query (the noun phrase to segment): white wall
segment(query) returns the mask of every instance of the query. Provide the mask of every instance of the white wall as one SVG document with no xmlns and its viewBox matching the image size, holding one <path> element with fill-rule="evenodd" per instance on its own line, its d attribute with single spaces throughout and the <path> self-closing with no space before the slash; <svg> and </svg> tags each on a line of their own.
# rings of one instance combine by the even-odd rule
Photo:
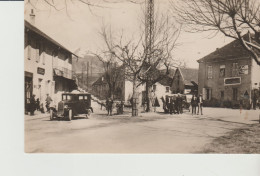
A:
<svg viewBox="0 0 260 176">
<path fill-rule="evenodd" d="M 24 51 L 24 70 L 28 72 L 33 73 L 33 94 L 37 95 L 36 96 L 36 100 L 38 97 L 42 103 L 46 103 L 44 102 L 47 93 L 51 95 L 53 95 L 54 91 L 53 80 L 52 58 L 52 56 L 43 51 L 39 57 L 40 58 L 38 62 L 36 60 L 36 54 L 38 53 L 35 48 L 28 45 L 27 45 Z M 44 69 L 45 71 L 44 75 L 38 73 L 37 71 L 38 67 Z M 33 44 L 35 41 L 33 38 L 31 41 Z M 25 37 L 27 38 L 27 34 Z M 45 61 L 42 60 L 44 59 Z"/>
<path fill-rule="evenodd" d="M 260 85 L 260 67 L 252 58 L 252 86 L 253 90 L 254 88 L 258 88 L 260 87 L 259 83 Z M 256 86 L 255 84 L 256 82 Z"/>
<path fill-rule="evenodd" d="M 164 97 L 165 99 L 166 95 L 170 95 L 171 94 L 171 90 L 169 90 L 168 94 L 166 91 L 166 86 L 163 85 L 158 82 L 153 85 L 156 85 L 156 89 L 153 96 L 154 96 L 154 99 L 156 96 L 159 102 L 160 107 L 158 107 L 157 106 L 156 111 L 162 112 L 163 110 L 163 103 L 161 97 Z M 168 87 L 170 87 L 169 85 Z"/>
</svg>

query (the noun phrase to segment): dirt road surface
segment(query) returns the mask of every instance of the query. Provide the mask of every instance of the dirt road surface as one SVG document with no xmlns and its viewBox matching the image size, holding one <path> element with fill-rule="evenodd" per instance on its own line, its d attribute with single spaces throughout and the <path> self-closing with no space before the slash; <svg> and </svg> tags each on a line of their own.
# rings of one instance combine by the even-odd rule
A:
<svg viewBox="0 0 260 176">
<path fill-rule="evenodd" d="M 197 153 L 201 151 L 205 145 L 209 144 L 215 139 L 235 129 L 243 127 L 247 124 L 256 123 L 258 118 L 251 119 L 252 116 L 251 111 L 246 112 L 247 116 L 237 110 L 213 109 L 205 109 L 204 115 L 191 116 L 189 112 L 179 115 L 167 115 L 160 113 L 140 113 L 141 117 L 132 117 L 128 114 L 117 116 L 106 116 L 106 112 L 99 110 L 93 114 L 89 119 L 77 119 L 70 121 L 50 121 L 46 115 L 39 118 L 31 117 L 25 118 L 25 152 L 32 153 L 120 153 Z M 219 110 L 221 110 L 222 117 L 218 115 Z M 256 117 L 257 112 L 253 112 Z"/>
</svg>

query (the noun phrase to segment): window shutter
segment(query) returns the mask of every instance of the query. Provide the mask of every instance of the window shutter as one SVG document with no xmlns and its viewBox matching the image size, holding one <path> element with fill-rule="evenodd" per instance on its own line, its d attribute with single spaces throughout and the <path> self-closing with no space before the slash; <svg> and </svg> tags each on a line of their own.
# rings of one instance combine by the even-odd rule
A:
<svg viewBox="0 0 260 176">
<path fill-rule="evenodd" d="M 42 46 L 42 62 L 44 66 L 45 64 L 45 48 L 46 50 L 44 43 Z"/>
<path fill-rule="evenodd" d="M 39 57 L 40 52 L 39 54 L 39 49 L 40 47 L 39 42 L 36 42 L 35 56 L 36 62 L 39 62 L 40 58 Z"/>
<path fill-rule="evenodd" d="M 30 39 L 28 39 L 27 52 L 28 56 L 28 60 L 32 59 L 31 58 L 31 43 Z"/>
<path fill-rule="evenodd" d="M 202 90 L 202 94 L 203 100 L 206 100 L 206 88 L 203 88 Z"/>
</svg>

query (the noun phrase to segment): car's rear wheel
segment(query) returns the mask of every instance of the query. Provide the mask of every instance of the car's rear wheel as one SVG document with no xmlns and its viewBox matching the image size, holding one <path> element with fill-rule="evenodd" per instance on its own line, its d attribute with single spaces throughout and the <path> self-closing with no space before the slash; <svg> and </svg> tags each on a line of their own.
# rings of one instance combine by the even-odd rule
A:
<svg viewBox="0 0 260 176">
<path fill-rule="evenodd" d="M 53 120 L 53 111 L 54 110 L 50 109 L 50 120 Z"/>
<path fill-rule="evenodd" d="M 73 117 L 71 108 L 69 111 L 68 118 L 68 120 L 71 121 Z"/>
</svg>

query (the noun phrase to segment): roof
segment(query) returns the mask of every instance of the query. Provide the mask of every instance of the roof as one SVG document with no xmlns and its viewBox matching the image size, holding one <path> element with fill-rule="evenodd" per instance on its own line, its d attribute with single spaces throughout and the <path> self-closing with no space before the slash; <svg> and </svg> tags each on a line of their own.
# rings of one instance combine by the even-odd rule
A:
<svg viewBox="0 0 260 176">
<path fill-rule="evenodd" d="M 56 45 L 68 52 L 73 55 L 77 57 L 78 57 L 78 56 L 68 49 L 59 43 L 48 35 L 33 25 L 28 22 L 29 21 L 24 20 L 25 24 L 25 27 L 31 30 L 41 36 L 45 38 Z"/>
<path fill-rule="evenodd" d="M 172 82 L 172 78 L 170 76 L 166 75 L 165 75 L 162 79 L 158 81 L 161 85 L 166 86 L 171 86 Z"/>
<path fill-rule="evenodd" d="M 96 81 L 91 85 L 96 85 L 107 84 L 107 80 L 106 80 L 104 75 L 100 76 L 97 80 L 98 81 Z M 102 79 L 103 76 L 103 81 Z"/>
<path fill-rule="evenodd" d="M 180 72 L 183 78 L 184 84 L 187 85 L 193 85 L 192 82 L 196 83 L 197 85 L 198 83 L 198 69 L 190 68 L 178 68 L 178 69 Z"/>
<path fill-rule="evenodd" d="M 218 49 L 217 49 L 213 52 L 198 60 L 196 60 L 200 63 L 201 62 L 205 62 L 212 61 L 217 59 L 222 60 L 222 59 L 235 58 L 235 59 L 245 57 L 250 57 L 250 53 L 243 47 L 238 39 L 237 39 L 222 47 Z M 245 39 L 248 38 L 248 34 L 247 34 L 243 36 Z M 253 43 L 257 45 L 256 42 L 253 42 Z M 259 51 L 257 54 L 259 54 L 260 55 Z"/>
</svg>

